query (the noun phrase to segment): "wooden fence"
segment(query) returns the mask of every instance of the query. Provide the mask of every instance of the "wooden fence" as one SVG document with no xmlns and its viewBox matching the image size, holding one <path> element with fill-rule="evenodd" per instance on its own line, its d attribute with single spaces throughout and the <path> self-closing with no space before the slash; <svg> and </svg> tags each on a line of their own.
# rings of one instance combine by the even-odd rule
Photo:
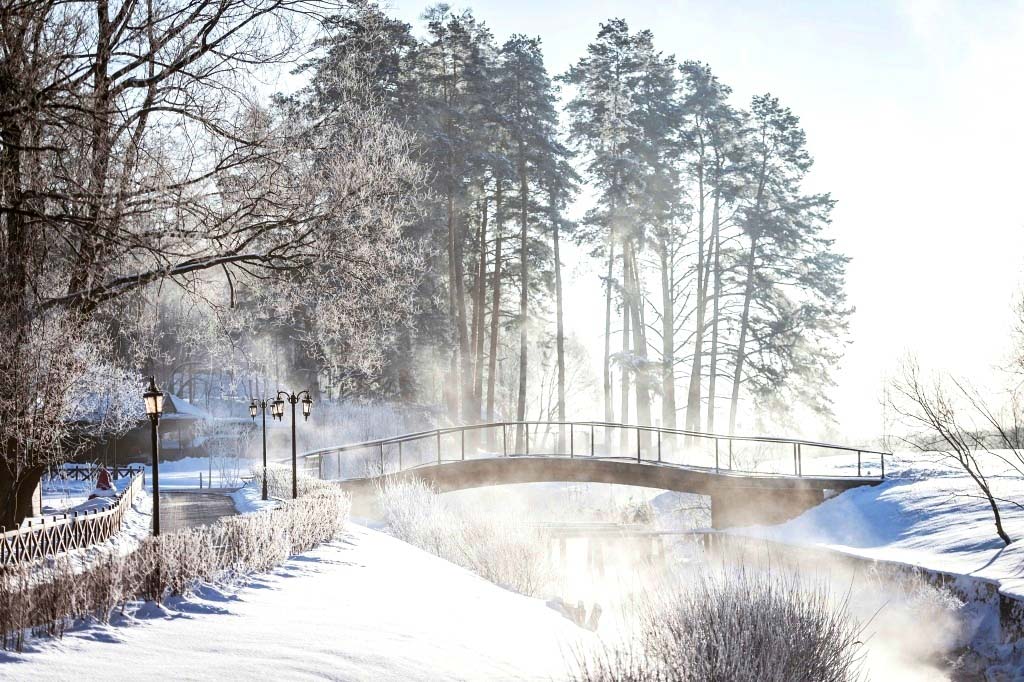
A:
<svg viewBox="0 0 1024 682">
<path fill-rule="evenodd" d="M 0 533 L 0 567 L 86 547 L 105 541 L 121 530 L 125 514 L 144 485 L 144 472 L 137 468 L 132 474 L 131 481 L 114 500 L 113 504 L 107 509 L 67 513 L 26 522 L 20 529 Z"/>
<path fill-rule="evenodd" d="M 105 467 L 90 464 L 70 466 L 65 465 L 49 467 L 43 475 L 43 481 L 59 481 L 63 480 L 86 481 L 95 480 L 100 469 Z M 106 467 L 112 479 L 116 480 L 123 477 L 129 477 L 140 471 L 142 467 L 127 465 L 126 466 Z"/>
</svg>

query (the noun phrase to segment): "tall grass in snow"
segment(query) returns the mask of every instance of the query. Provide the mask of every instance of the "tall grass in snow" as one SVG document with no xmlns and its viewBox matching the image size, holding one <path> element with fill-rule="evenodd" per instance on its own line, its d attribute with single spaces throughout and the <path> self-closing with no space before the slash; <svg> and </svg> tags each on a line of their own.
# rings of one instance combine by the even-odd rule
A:
<svg viewBox="0 0 1024 682">
<path fill-rule="evenodd" d="M 551 577 L 547 556 L 548 538 L 539 530 L 512 516 L 501 516 L 467 507 L 461 507 L 434 492 L 428 485 L 420 481 L 385 482 L 379 490 L 384 519 L 391 533 L 397 538 L 474 572 L 492 582 L 522 594 L 536 596 Z"/>
<path fill-rule="evenodd" d="M 678 583 L 647 594 L 634 605 L 633 629 L 626 634 L 626 644 L 579 654 L 577 678 L 588 682 L 611 681 L 703 682 L 713 680 L 736 682 L 842 682 L 859 678 L 862 627 L 847 611 L 845 599 L 835 603 L 825 586 L 804 581 L 796 575 L 738 569 L 717 574 L 696 572 Z"/>
</svg>

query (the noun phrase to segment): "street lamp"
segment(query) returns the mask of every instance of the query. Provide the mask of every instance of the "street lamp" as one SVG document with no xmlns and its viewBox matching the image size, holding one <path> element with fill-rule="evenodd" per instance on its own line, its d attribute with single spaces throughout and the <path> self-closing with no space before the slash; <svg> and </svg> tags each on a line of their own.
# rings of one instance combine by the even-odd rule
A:
<svg viewBox="0 0 1024 682">
<path fill-rule="evenodd" d="M 250 415 L 254 422 L 258 411 L 262 411 L 262 433 L 263 455 L 262 497 L 263 501 L 268 499 L 267 464 L 267 447 L 266 424 L 266 408 L 270 402 L 265 399 L 257 400 L 253 398 L 249 406 Z"/>
<path fill-rule="evenodd" d="M 160 533 L 159 492 L 159 469 L 158 456 L 159 452 L 158 433 L 159 420 L 163 410 L 164 394 L 157 388 L 154 376 L 148 377 L 149 385 L 143 395 L 146 413 L 151 422 L 152 456 L 152 479 L 153 501 L 152 505 L 153 527 L 153 535 L 157 537 Z"/>
<path fill-rule="evenodd" d="M 308 420 L 312 404 L 312 400 L 308 391 L 304 390 L 296 394 L 283 391 L 278 391 L 277 399 L 273 403 L 276 409 L 275 417 L 279 420 L 283 419 L 284 402 L 282 395 L 291 404 L 292 428 L 292 463 L 293 485 L 293 499 L 297 499 L 297 463 L 296 440 L 296 404 L 300 402 L 300 396 L 305 396 L 301 398 L 303 417 Z"/>
</svg>

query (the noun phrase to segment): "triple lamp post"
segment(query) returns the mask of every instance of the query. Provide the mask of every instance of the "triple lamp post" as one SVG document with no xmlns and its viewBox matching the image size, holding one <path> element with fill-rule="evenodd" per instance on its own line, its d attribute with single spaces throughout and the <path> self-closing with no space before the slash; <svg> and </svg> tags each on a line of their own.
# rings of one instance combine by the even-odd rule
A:
<svg viewBox="0 0 1024 682">
<path fill-rule="evenodd" d="M 266 408 L 270 405 L 272 417 L 279 420 L 283 419 L 285 399 L 291 404 L 292 420 L 292 485 L 293 499 L 297 498 L 297 462 L 296 439 L 296 404 L 302 402 L 302 413 L 305 420 L 309 419 L 312 403 L 311 396 L 306 389 L 296 394 L 278 390 L 277 398 L 273 401 L 252 399 L 249 408 L 250 415 L 255 422 L 258 409 L 263 411 L 263 461 L 262 500 L 268 500 L 267 472 Z M 164 394 L 157 387 L 153 376 L 148 377 L 149 385 L 143 395 L 146 413 L 151 423 L 152 454 L 153 528 L 153 535 L 157 537 L 160 533 L 159 490 L 159 449 L 158 426 L 163 410 Z"/>
<path fill-rule="evenodd" d="M 280 421 L 283 419 L 285 400 L 291 405 L 292 424 L 291 429 L 292 461 L 292 496 L 294 500 L 298 497 L 297 484 L 296 416 L 295 411 L 297 403 L 302 402 L 302 412 L 304 420 L 308 420 L 311 411 L 312 401 L 310 394 L 306 389 L 296 394 L 283 391 L 279 391 L 275 400 L 271 401 L 264 399 L 257 401 L 254 397 L 249 406 L 250 415 L 254 421 L 258 411 L 262 411 L 263 461 L 263 478 L 262 499 L 267 500 L 267 460 L 266 437 L 266 408 L 270 405 L 272 417 Z"/>
</svg>

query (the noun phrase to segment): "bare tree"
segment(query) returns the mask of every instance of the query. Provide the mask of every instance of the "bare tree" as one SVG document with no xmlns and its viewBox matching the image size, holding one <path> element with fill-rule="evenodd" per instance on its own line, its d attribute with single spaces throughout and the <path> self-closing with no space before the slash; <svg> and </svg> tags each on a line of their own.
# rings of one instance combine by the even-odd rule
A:
<svg viewBox="0 0 1024 682">
<path fill-rule="evenodd" d="M 976 430 L 969 429 L 963 422 L 963 409 L 957 405 L 954 395 L 966 396 L 976 409 L 980 404 L 960 382 L 950 379 L 956 393 L 952 393 L 945 383 L 939 378 L 928 381 L 922 378 L 920 367 L 914 358 L 904 360 L 900 376 L 891 384 L 890 406 L 915 432 L 903 441 L 925 452 L 936 452 L 945 460 L 967 473 L 991 509 L 997 534 L 1007 546 L 1013 541 L 1003 527 L 998 500 L 978 459 L 978 450 L 985 450 L 982 438 Z"/>
</svg>

